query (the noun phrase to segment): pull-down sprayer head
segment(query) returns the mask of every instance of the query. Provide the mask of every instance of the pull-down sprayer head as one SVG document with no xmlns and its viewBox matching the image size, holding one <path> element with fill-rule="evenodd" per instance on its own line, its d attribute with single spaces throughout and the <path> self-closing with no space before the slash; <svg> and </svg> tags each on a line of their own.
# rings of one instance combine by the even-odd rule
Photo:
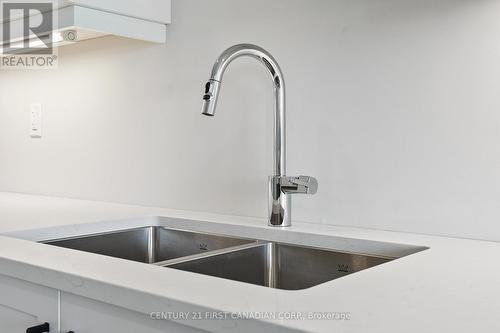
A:
<svg viewBox="0 0 500 333">
<path fill-rule="evenodd" d="M 218 80 L 210 79 L 207 83 L 205 87 L 205 92 L 203 96 L 202 114 L 208 116 L 214 116 L 219 93 L 220 83 Z"/>
<path fill-rule="evenodd" d="M 282 114 L 277 115 L 277 120 L 284 129 L 285 98 L 284 81 L 282 73 L 275 59 L 265 50 L 255 45 L 247 44 L 240 44 L 231 47 L 224 51 L 219 57 L 214 64 L 210 78 L 205 87 L 203 99 L 202 115 L 214 116 L 219 93 L 220 87 L 224 73 L 228 65 L 234 60 L 240 57 L 247 56 L 257 59 L 267 68 L 272 78 L 277 100 L 275 111 Z M 279 135 L 281 133 L 275 133 Z"/>
</svg>

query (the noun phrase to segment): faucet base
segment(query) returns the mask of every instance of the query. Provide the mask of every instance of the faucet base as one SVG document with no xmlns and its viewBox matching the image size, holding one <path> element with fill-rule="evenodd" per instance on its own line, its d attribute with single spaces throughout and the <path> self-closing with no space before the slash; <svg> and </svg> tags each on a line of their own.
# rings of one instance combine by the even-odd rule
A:
<svg viewBox="0 0 500 333">
<path fill-rule="evenodd" d="M 308 176 L 300 176 L 296 177 L 282 176 L 277 175 L 269 177 L 269 225 L 279 227 L 287 227 L 291 226 L 291 194 L 316 194 L 318 187 L 318 183 L 315 178 Z"/>
<path fill-rule="evenodd" d="M 268 225 L 274 227 L 291 227 L 291 198 L 289 194 L 282 191 L 282 187 L 281 182 L 282 178 L 279 176 L 270 176 L 269 179 L 269 201 L 268 205 L 269 213 L 269 221 Z"/>
</svg>

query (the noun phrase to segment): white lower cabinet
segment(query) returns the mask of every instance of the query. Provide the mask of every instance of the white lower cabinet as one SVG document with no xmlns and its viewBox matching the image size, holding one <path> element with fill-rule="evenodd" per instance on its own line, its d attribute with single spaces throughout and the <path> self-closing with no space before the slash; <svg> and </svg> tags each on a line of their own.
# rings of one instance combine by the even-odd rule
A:
<svg viewBox="0 0 500 333">
<path fill-rule="evenodd" d="M 147 315 L 142 314 L 122 308 L 93 300 L 65 293 L 61 293 L 61 332 L 64 333 L 71 331 L 75 333 L 202 333 L 203 331 L 188 327 L 169 321 L 163 321 L 153 320 Z"/>
<path fill-rule="evenodd" d="M 25 333 L 27 329 L 47 322 L 50 326 L 51 332 L 56 332 L 58 327 L 58 291 L 53 289 L 33 284 L 1 275 L 0 276 L 0 333 Z"/>
<path fill-rule="evenodd" d="M 67 293 L 61 292 L 57 290 L 1 275 L 0 276 L 0 333 L 25 333 L 27 329 L 48 323 L 50 327 L 50 333 L 66 333 L 70 332 L 79 333 L 203 333 L 203 331 L 185 326 L 169 321 L 152 320 L 149 316 L 112 305 Z M 39 330 L 36 332 L 45 332 L 45 330 Z"/>
</svg>

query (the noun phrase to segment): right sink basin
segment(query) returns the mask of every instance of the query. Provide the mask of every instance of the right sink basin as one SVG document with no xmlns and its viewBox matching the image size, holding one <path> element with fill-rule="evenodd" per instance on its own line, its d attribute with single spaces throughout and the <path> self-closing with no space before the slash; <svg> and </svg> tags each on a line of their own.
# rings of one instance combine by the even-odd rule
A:
<svg viewBox="0 0 500 333">
<path fill-rule="evenodd" d="M 267 243 L 263 244 L 256 244 L 245 249 L 232 251 L 174 264 L 167 267 L 181 270 L 253 284 L 267 287 L 288 290 L 297 290 L 306 289 L 347 275 L 394 260 L 393 258 L 337 252 L 328 250 L 288 245 L 276 243 Z"/>
</svg>

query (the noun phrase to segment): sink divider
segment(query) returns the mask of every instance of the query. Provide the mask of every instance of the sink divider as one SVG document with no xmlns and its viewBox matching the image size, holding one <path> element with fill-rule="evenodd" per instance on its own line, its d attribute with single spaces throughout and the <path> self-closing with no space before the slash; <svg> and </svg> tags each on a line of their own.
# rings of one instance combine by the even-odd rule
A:
<svg viewBox="0 0 500 333">
<path fill-rule="evenodd" d="M 157 266 L 166 267 L 181 263 L 197 260 L 230 253 L 248 249 L 259 247 L 268 246 L 272 244 L 271 242 L 261 241 L 256 241 L 253 243 L 245 244 L 231 247 L 217 250 L 210 251 L 203 253 L 177 258 L 159 262 L 151 263 Z"/>
</svg>

